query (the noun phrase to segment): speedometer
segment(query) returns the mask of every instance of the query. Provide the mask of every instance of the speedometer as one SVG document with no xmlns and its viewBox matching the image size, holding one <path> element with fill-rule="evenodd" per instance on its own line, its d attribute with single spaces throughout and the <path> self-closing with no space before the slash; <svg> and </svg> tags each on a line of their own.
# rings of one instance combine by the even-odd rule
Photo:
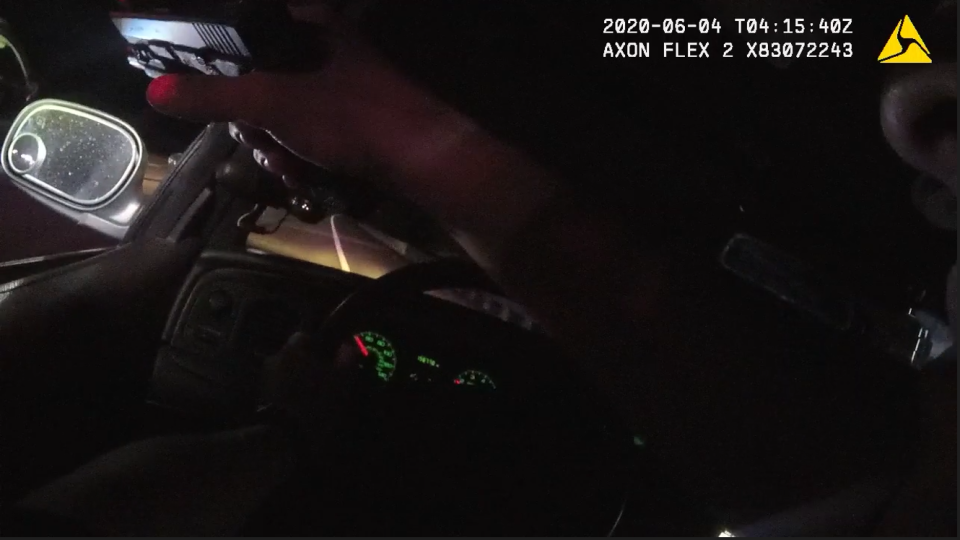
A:
<svg viewBox="0 0 960 540">
<path fill-rule="evenodd" d="M 476 370 L 467 370 L 458 375 L 454 380 L 454 384 L 470 387 L 476 387 L 488 390 L 496 390 L 496 385 L 491 377 L 486 373 Z"/>
<path fill-rule="evenodd" d="M 378 378 L 386 382 L 392 378 L 396 370 L 397 364 L 397 358 L 396 351 L 392 343 L 386 338 L 380 334 L 368 331 L 353 335 L 354 343 L 363 357 L 372 361 Z"/>
</svg>

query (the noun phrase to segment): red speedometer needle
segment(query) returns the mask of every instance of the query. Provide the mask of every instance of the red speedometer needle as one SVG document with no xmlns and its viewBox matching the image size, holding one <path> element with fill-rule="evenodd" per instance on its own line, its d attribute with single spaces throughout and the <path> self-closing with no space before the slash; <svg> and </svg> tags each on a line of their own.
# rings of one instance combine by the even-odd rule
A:
<svg viewBox="0 0 960 540">
<path fill-rule="evenodd" d="M 361 352 L 364 356 L 369 356 L 369 352 L 360 338 L 361 337 L 354 335 L 354 339 L 358 346 Z"/>
</svg>

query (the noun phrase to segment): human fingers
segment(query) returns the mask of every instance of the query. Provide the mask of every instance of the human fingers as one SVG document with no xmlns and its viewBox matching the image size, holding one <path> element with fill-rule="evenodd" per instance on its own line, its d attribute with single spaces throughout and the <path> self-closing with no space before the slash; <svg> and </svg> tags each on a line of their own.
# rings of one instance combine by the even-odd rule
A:
<svg viewBox="0 0 960 540">
<path fill-rule="evenodd" d="M 294 333 L 279 352 L 268 359 L 264 367 L 266 384 L 266 399 L 290 412 L 302 421 L 312 424 L 335 420 L 337 416 L 347 413 L 356 396 L 356 384 L 359 373 L 356 358 L 339 353 L 332 359 L 318 358 L 312 337 L 302 332 Z"/>
<path fill-rule="evenodd" d="M 894 66 L 881 98 L 881 123 L 884 134 L 890 145 L 908 164 L 934 178 L 956 195 L 956 90 L 957 0 L 945 0 L 940 3 L 924 26 L 924 37 L 931 49 L 934 60 L 932 64 Z"/>
<path fill-rule="evenodd" d="M 889 84 L 882 97 L 881 114 L 883 132 L 892 148 L 911 166 L 936 178 L 956 192 L 956 102 L 957 98 L 956 79 L 956 64 L 934 64 L 905 73 Z"/>
<path fill-rule="evenodd" d="M 265 149 L 254 149 L 254 158 L 262 168 L 281 179 L 288 188 L 296 188 L 308 176 L 311 165 L 299 158 L 280 146 L 276 145 Z"/>
<path fill-rule="evenodd" d="M 236 122 L 230 122 L 228 126 L 230 136 L 239 143 L 254 150 L 259 149 L 264 150 L 279 146 L 279 143 L 265 131 L 238 121 Z"/>
<path fill-rule="evenodd" d="M 240 122 L 230 122 L 229 127 L 229 134 L 238 142 L 252 149 L 254 157 L 258 164 L 267 171 L 281 179 L 288 188 L 295 189 L 310 173 L 311 164 L 293 154 L 266 132 Z"/>
<path fill-rule="evenodd" d="M 289 96 L 291 79 L 297 75 L 253 73 L 237 77 L 229 77 L 198 75 L 165 75 L 153 80 L 147 89 L 147 101 L 159 112 L 179 118 L 209 122 L 242 120 L 252 126 L 269 129 L 281 123 L 291 109 L 289 105 L 294 100 Z"/>
<path fill-rule="evenodd" d="M 292 335 L 278 352 L 268 357 L 264 364 L 264 396 L 268 402 L 299 412 L 302 407 L 301 400 L 304 393 L 304 382 L 311 380 L 310 345 L 310 340 L 307 335 L 299 332 Z"/>
</svg>

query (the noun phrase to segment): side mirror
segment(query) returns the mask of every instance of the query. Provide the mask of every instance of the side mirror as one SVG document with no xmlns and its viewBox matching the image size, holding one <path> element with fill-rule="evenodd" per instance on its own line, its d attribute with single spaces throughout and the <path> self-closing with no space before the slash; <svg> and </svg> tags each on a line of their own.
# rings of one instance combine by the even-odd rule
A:
<svg viewBox="0 0 960 540">
<path fill-rule="evenodd" d="M 61 100 L 46 99 L 34 102 L 22 110 L 9 130 L 2 149 L 2 166 L 5 173 L 16 185 L 47 206 L 87 226 L 118 239 L 122 238 L 141 208 L 143 200 L 142 182 L 146 163 L 143 143 L 134 129 L 121 120 L 91 108 Z"/>
</svg>

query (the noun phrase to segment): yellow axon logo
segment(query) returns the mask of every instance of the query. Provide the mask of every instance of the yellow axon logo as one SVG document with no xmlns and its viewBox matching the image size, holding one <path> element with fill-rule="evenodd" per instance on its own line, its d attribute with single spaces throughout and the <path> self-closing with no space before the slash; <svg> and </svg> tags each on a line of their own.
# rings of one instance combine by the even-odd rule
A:
<svg viewBox="0 0 960 540">
<path fill-rule="evenodd" d="M 905 15 L 899 22 L 878 57 L 879 63 L 931 63 L 930 52 L 917 31 L 909 16 Z"/>
</svg>

